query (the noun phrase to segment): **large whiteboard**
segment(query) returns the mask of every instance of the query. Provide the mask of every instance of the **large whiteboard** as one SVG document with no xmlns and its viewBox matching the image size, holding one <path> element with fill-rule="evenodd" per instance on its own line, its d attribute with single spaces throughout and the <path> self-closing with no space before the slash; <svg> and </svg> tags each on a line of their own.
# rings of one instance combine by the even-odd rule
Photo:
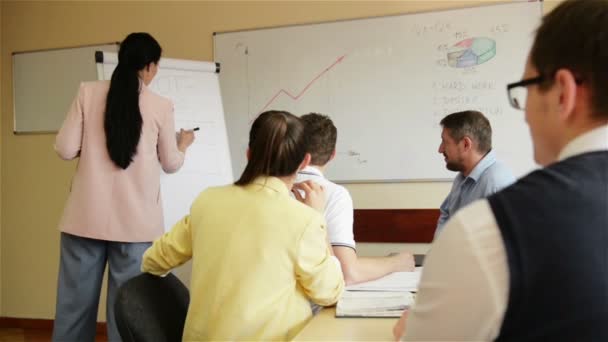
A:
<svg viewBox="0 0 608 342">
<path fill-rule="evenodd" d="M 176 129 L 200 127 L 194 142 L 187 151 L 184 165 L 176 174 L 161 174 L 161 190 L 165 227 L 166 231 L 187 214 L 193 201 L 201 191 L 210 186 L 223 185 L 233 182 L 231 162 L 218 78 L 215 63 L 162 58 L 159 64 L 159 70 L 150 87 L 155 92 L 172 100 L 174 105 Z M 98 78 L 109 80 L 118 62 L 117 53 L 103 53 L 102 61 L 98 64 Z"/>
<path fill-rule="evenodd" d="M 519 177 L 534 168 L 531 143 L 523 112 L 511 109 L 506 94 L 506 83 L 520 80 L 535 29 L 540 22 L 542 7 L 541 2 L 517 2 L 497 5 L 394 16 L 215 34 L 215 60 L 223 66 L 220 79 L 235 176 L 244 169 L 249 126 L 259 113 L 268 109 L 284 109 L 298 115 L 313 112 L 328 113 L 338 128 L 337 156 L 327 171 L 328 178 L 341 182 L 421 180 L 438 180 L 452 178 L 454 174 L 446 170 L 442 156 L 437 153 L 441 130 L 439 122 L 448 113 L 469 109 L 481 110 L 490 120 L 493 128 L 493 145 L 499 156 Z"/>
</svg>

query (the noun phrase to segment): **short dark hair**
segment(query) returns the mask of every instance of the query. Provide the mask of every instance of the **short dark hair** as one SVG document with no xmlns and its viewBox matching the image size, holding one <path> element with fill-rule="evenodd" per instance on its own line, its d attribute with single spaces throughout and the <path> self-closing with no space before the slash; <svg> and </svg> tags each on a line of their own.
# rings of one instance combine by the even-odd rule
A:
<svg viewBox="0 0 608 342">
<path fill-rule="evenodd" d="M 532 64 L 547 80 L 541 85 L 541 90 L 547 89 L 553 82 L 555 73 L 558 69 L 563 68 L 570 70 L 577 78 L 589 86 L 591 90 L 591 99 L 594 115 L 608 116 L 608 55 L 608 1 L 574 0 L 566 0 L 543 18 L 542 23 L 537 32 L 530 54 L 530 60 Z"/>
<path fill-rule="evenodd" d="M 335 150 L 337 139 L 337 129 L 330 118 L 328 116 L 317 113 L 311 113 L 301 116 L 301 118 L 305 124 L 308 137 L 308 151 L 311 155 L 311 164 L 313 165 L 322 166 L 328 163 L 334 150 Z"/>
<path fill-rule="evenodd" d="M 480 111 L 468 110 L 450 114 L 443 118 L 440 123 L 443 127 L 449 130 L 449 134 L 454 140 L 459 141 L 467 136 L 477 143 L 477 149 L 479 152 L 484 154 L 491 150 L 492 146 L 492 129 L 489 121 Z"/>
<path fill-rule="evenodd" d="M 247 185 L 260 176 L 272 176 L 279 177 L 288 176 L 296 173 L 307 152 L 307 138 L 303 121 L 295 115 L 285 111 L 267 111 L 260 114 L 252 125 L 249 138 L 249 160 L 240 178 L 236 181 L 234 185 Z"/>
</svg>

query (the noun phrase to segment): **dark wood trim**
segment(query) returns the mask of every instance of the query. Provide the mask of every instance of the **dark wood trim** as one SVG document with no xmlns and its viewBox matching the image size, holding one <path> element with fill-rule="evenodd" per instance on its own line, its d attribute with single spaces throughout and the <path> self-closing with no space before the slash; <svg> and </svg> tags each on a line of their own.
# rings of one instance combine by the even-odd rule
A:
<svg viewBox="0 0 608 342">
<path fill-rule="evenodd" d="M 0 328 L 7 328 L 30 329 L 37 329 L 52 330 L 53 326 L 54 320 L 50 319 L 44 319 L 22 318 L 4 317 L 0 317 Z M 106 335 L 106 322 L 97 322 L 96 333 Z"/>
<path fill-rule="evenodd" d="M 356 209 L 354 212 L 354 236 L 356 242 L 402 243 L 428 243 L 432 242 L 438 219 L 440 213 L 438 209 Z"/>
</svg>

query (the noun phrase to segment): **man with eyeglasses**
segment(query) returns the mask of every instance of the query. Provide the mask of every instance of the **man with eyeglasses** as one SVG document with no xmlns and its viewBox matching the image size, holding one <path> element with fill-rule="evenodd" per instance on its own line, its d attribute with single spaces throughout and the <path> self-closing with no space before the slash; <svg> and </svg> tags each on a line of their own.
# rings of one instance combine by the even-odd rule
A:
<svg viewBox="0 0 608 342">
<path fill-rule="evenodd" d="M 460 172 L 455 178 L 450 192 L 440 207 L 440 215 L 435 233 L 435 240 L 447 221 L 461 208 L 477 200 L 488 196 L 513 183 L 515 179 L 510 170 L 496 158 L 496 154 L 492 148 L 492 129 L 489 121 L 481 112 L 470 110 L 449 114 L 440 121 L 442 127 L 441 140 L 438 152 L 444 155 L 447 170 Z"/>
<path fill-rule="evenodd" d="M 543 168 L 531 173 L 504 190 L 460 210 L 448 223 L 427 257 L 416 302 L 410 313 L 406 313 L 392 331 L 398 339 L 405 333 L 405 341 L 468 341 L 608 341 L 608 24 L 608 0 L 566 0 L 544 17 L 535 38 L 525 69 L 523 80 L 508 86 L 511 105 L 524 110 L 534 147 L 534 158 Z"/>
</svg>

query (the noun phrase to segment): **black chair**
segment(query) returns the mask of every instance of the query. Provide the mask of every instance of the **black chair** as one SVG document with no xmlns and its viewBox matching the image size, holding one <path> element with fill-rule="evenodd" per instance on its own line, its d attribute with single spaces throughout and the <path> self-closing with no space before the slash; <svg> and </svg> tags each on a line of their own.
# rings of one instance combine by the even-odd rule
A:
<svg viewBox="0 0 608 342">
<path fill-rule="evenodd" d="M 142 274 L 129 280 L 121 286 L 118 291 L 114 307 L 116 324 L 123 342 L 168 342 L 181 341 L 189 302 L 189 294 L 188 290 L 175 275 L 169 274 L 165 277 L 159 277 L 149 274 Z"/>
</svg>

